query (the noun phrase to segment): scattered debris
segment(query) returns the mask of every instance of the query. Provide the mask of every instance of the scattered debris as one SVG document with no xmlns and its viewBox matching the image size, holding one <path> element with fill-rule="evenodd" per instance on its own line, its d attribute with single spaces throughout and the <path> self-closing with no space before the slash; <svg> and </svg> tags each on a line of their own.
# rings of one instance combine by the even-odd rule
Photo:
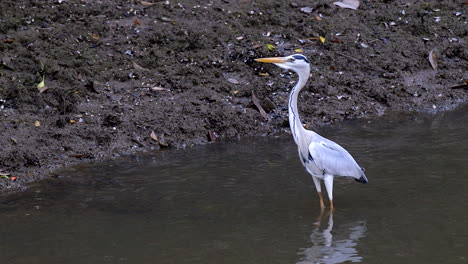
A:
<svg viewBox="0 0 468 264">
<path fill-rule="evenodd" d="M 468 80 L 463 81 L 465 82 L 465 84 L 453 86 L 450 88 L 455 89 L 468 89 Z"/>
<path fill-rule="evenodd" d="M 211 130 L 208 130 L 208 139 L 210 142 L 214 142 L 217 141 L 218 137 L 218 134 L 215 132 Z"/>
<path fill-rule="evenodd" d="M 93 158 L 93 155 L 92 155 L 88 153 L 84 153 L 80 154 L 68 154 L 67 156 L 75 158 Z"/>
<path fill-rule="evenodd" d="M 2 61 L 0 61 L 0 69 L 3 69 L 1 68 L 6 69 L 12 71 L 14 71 L 14 69 L 7 65 Z"/>
<path fill-rule="evenodd" d="M 314 20 L 319 21 L 323 20 L 322 19 L 320 15 L 316 15 L 313 19 Z"/>
<path fill-rule="evenodd" d="M 158 138 L 154 131 L 151 131 L 150 136 L 151 138 L 157 142 L 158 142 Z"/>
<path fill-rule="evenodd" d="M 40 93 L 42 93 L 49 88 L 46 86 L 45 85 L 45 75 L 43 75 L 42 78 L 41 82 L 37 85 L 37 89 L 38 89 Z"/>
<path fill-rule="evenodd" d="M 140 2 L 143 6 L 148 7 L 155 5 L 155 3 L 144 1 L 140 1 Z"/>
<path fill-rule="evenodd" d="M 94 40 L 100 40 L 101 38 L 98 34 L 92 33 L 88 33 L 89 36 Z"/>
<path fill-rule="evenodd" d="M 235 84 L 236 85 L 241 83 L 237 80 L 233 78 L 229 78 L 226 80 L 230 83 Z"/>
<path fill-rule="evenodd" d="M 11 174 L 4 171 L 6 170 L 2 168 L 1 170 L 0 168 L 0 176 L 3 176 L 1 177 L 6 176 L 7 176 L 7 177 Z"/>
<path fill-rule="evenodd" d="M 304 13 L 310 14 L 313 10 L 313 8 L 309 7 L 302 7 L 304 8 L 300 8 L 300 11 Z"/>
<path fill-rule="evenodd" d="M 436 55 L 434 51 L 434 49 L 429 52 L 429 58 L 428 58 L 431 65 L 434 70 L 436 71 L 438 70 L 437 59 Z"/>
<path fill-rule="evenodd" d="M 319 36 L 319 39 L 322 44 L 324 44 L 326 40 L 325 37 Z"/>
<path fill-rule="evenodd" d="M 134 62 L 133 61 L 133 66 L 136 70 L 149 71 L 149 69 L 145 68 Z"/>
<path fill-rule="evenodd" d="M 272 44 L 266 44 L 266 48 L 267 46 L 268 50 L 273 51 L 275 50 L 275 46 Z"/>
<path fill-rule="evenodd" d="M 34 123 L 35 128 L 36 127 L 40 127 L 41 125 L 41 123 L 40 122 L 36 120 Z"/>
<path fill-rule="evenodd" d="M 352 9 L 357 10 L 360 4 L 359 0 L 343 0 L 340 2 L 334 2 L 333 4 L 343 8 L 348 8 Z"/>
<path fill-rule="evenodd" d="M 14 39 L 3 39 L 2 42 L 5 43 L 10 44 L 14 42 Z"/>
<path fill-rule="evenodd" d="M 167 17 L 160 17 L 159 20 L 163 22 L 167 22 L 170 23 L 175 24 L 175 21 Z"/>
<path fill-rule="evenodd" d="M 18 142 L 16 138 L 12 137 L 10 137 L 10 139 L 14 144 L 18 144 Z"/>
<path fill-rule="evenodd" d="M 90 91 L 94 93 L 99 94 L 99 93 L 96 88 L 95 86 L 95 82 L 93 81 L 88 81 L 84 86 Z"/>
<path fill-rule="evenodd" d="M 169 145 L 166 141 L 164 135 L 165 134 L 161 134 L 161 136 L 159 138 L 158 143 L 160 146 L 161 147 L 168 147 Z"/>
<path fill-rule="evenodd" d="M 262 116 L 265 120 L 268 120 L 268 117 L 265 111 L 262 107 L 259 100 L 255 95 L 253 91 L 252 92 L 252 101 L 259 111 Z"/>
<path fill-rule="evenodd" d="M 154 141 L 158 142 L 159 146 L 162 147 L 168 147 L 168 143 L 165 141 L 164 134 L 161 134 L 161 135 L 159 138 L 154 131 L 151 131 L 150 136 Z"/>
<path fill-rule="evenodd" d="M 170 91 L 170 89 L 156 86 L 154 87 L 152 87 L 151 90 L 154 91 Z"/>
</svg>

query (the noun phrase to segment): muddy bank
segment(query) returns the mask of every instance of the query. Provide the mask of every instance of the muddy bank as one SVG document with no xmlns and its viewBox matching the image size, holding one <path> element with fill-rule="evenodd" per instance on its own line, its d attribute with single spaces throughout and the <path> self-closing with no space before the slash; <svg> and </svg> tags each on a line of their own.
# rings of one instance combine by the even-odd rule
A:
<svg viewBox="0 0 468 264">
<path fill-rule="evenodd" d="M 22 189 L 30 182 L 54 175 L 49 173 L 52 169 L 79 162 L 100 160 L 142 151 L 156 151 L 167 144 L 170 148 L 204 144 L 215 138 L 219 140 L 250 135 L 265 135 L 288 129 L 286 96 L 296 77 L 270 65 L 263 65 L 252 61 L 256 57 L 289 55 L 299 48 L 312 62 L 312 78 L 300 97 L 302 120 L 313 126 L 333 123 L 348 119 L 385 115 L 389 110 L 438 111 L 453 107 L 468 98 L 468 91 L 450 88 L 468 79 L 467 23 L 466 14 L 468 6 L 458 1 L 363 1 L 357 11 L 333 6 L 330 1 L 255 1 L 243 0 L 205 1 L 155 1 L 151 4 L 139 1 L 92 1 L 82 0 L 24 1 L 2 0 L 0 13 L 0 169 L 7 177 L 0 179 L 1 191 Z M 269 116 L 266 121 L 252 102 L 252 90 Z M 437 56 L 438 71 L 434 71 L 428 61 L 428 54 L 432 49 Z M 46 90 L 40 93 L 37 87 L 44 76 Z M 326 42 L 318 41 L 321 35 Z"/>
</svg>

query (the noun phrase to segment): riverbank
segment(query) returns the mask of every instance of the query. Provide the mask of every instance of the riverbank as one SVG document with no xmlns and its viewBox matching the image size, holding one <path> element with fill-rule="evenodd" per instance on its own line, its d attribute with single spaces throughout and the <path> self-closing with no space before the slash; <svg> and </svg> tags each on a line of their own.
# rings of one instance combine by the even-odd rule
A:
<svg viewBox="0 0 468 264">
<path fill-rule="evenodd" d="M 144 151 L 157 151 L 162 148 L 178 148 L 249 135 L 267 135 L 288 129 L 287 108 L 288 92 L 295 79 L 294 74 L 286 73 L 273 66 L 253 62 L 257 57 L 278 56 L 301 52 L 311 60 L 312 76 L 299 101 L 303 121 L 312 126 L 320 126 L 352 119 L 385 115 L 389 111 L 443 111 L 467 100 L 468 92 L 463 89 L 452 89 L 468 80 L 467 22 L 466 15 L 468 7 L 461 2 L 440 3 L 436 1 L 362 1 L 358 10 L 340 8 L 327 1 L 279 2 L 274 0 L 254 1 L 247 0 L 200 2 L 186 0 L 178 1 L 47 1 L 40 2 L 4 0 L 0 12 L 0 148 L 0 188 L 2 192 L 25 189 L 28 183 L 53 176 L 52 170 L 77 163 L 97 161 Z M 437 70 L 433 69 L 428 59 L 431 49 L 437 58 Z M 267 115 L 263 117 L 252 98 L 253 92 Z"/>
</svg>

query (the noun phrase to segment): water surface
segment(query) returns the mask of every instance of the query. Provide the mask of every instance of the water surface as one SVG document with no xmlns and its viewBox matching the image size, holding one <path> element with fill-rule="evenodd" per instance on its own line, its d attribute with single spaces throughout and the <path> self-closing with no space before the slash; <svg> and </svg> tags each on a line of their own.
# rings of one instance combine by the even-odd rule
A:
<svg viewBox="0 0 468 264">
<path fill-rule="evenodd" d="M 28 192 L 2 198 L 0 205 L 0 263 L 7 263 L 250 263 L 444 263 L 468 263 L 468 132 L 466 128 L 468 113 L 466 106 L 455 111 L 432 115 L 403 116 L 373 121 L 361 120 L 322 130 L 321 134 L 345 146 L 365 169 L 370 182 L 365 186 L 351 179 L 339 178 L 335 180 L 334 193 L 336 211 L 332 214 L 326 210 L 322 215 L 311 178 L 301 166 L 294 143 L 289 136 L 244 139 L 240 141 L 196 147 L 192 149 L 160 152 L 144 156 L 134 156 L 104 163 L 75 167 L 60 174 L 60 179 L 39 184 Z"/>
</svg>

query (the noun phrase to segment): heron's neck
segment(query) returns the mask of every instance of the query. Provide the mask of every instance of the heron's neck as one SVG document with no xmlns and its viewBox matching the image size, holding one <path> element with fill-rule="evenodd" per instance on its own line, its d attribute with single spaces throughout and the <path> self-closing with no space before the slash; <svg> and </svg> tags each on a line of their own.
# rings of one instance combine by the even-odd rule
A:
<svg viewBox="0 0 468 264">
<path fill-rule="evenodd" d="M 298 95 L 301 90 L 305 85 L 309 76 L 309 72 L 308 70 L 304 72 L 298 72 L 299 80 L 293 88 L 290 94 L 289 99 L 289 122 L 292 134 L 296 143 L 298 143 L 298 141 L 301 137 L 306 131 L 301 122 L 299 115 L 297 103 L 298 99 Z"/>
</svg>

